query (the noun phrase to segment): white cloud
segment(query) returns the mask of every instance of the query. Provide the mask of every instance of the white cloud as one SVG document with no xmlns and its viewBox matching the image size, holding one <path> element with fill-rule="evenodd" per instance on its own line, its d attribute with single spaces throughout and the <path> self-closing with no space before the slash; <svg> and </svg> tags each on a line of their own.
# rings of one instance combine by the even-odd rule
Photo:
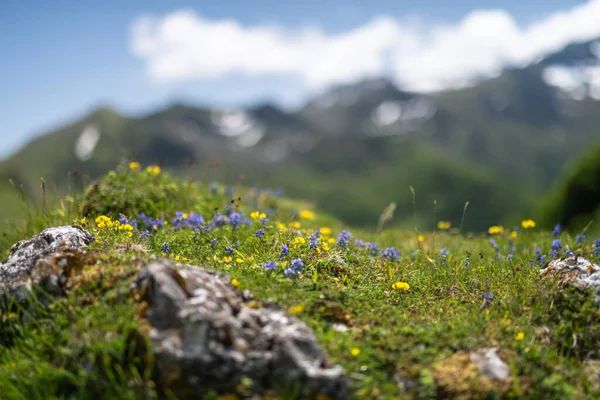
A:
<svg viewBox="0 0 600 400">
<path fill-rule="evenodd" d="M 244 26 L 234 20 L 210 21 L 188 10 L 174 12 L 161 17 L 140 17 L 133 22 L 131 33 L 131 51 L 142 60 L 150 76 L 157 81 L 166 82 L 208 79 L 239 73 L 255 76 L 274 74 L 286 74 L 299 77 L 312 87 L 351 81 L 365 77 L 379 76 L 391 70 L 398 84 L 405 88 L 420 91 L 428 91 L 462 86 L 471 82 L 473 78 L 495 76 L 505 65 L 523 65 L 534 61 L 545 54 L 559 49 L 571 42 L 589 40 L 600 37 L 600 0 L 593 0 L 568 10 L 555 13 L 527 26 L 518 26 L 511 15 L 501 10 L 473 11 L 455 25 L 442 25 L 402 21 L 386 16 L 375 18 L 368 23 L 341 34 L 330 34 L 314 26 L 293 32 L 277 26 Z"/>
</svg>

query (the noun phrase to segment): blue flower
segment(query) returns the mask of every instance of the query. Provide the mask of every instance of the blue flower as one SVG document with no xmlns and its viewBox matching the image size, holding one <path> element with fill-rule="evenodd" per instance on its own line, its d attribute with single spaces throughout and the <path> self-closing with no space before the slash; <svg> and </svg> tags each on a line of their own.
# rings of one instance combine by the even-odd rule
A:
<svg viewBox="0 0 600 400">
<path fill-rule="evenodd" d="M 371 242 L 369 243 L 367 243 L 367 250 L 369 254 L 374 255 L 379 255 L 380 253 L 377 243 Z"/>
<path fill-rule="evenodd" d="M 566 255 L 569 257 L 573 257 L 576 255 L 569 249 L 566 250 Z"/>
<path fill-rule="evenodd" d="M 594 257 L 600 255 L 600 239 L 596 239 L 595 241 L 594 239 L 594 254 L 593 252 Z"/>
<path fill-rule="evenodd" d="M 169 244 L 166 242 L 165 241 L 162 245 L 160 250 L 168 255 L 171 251 Z"/>
<path fill-rule="evenodd" d="M 497 244 L 494 239 L 490 239 L 490 243 L 493 248 L 498 252 L 500 252 L 500 248 Z"/>
<path fill-rule="evenodd" d="M 560 224 L 556 224 L 553 231 L 552 236 L 552 237 L 556 237 L 560 236 L 560 234 L 562 230 L 562 225 Z"/>
<path fill-rule="evenodd" d="M 284 257 L 288 256 L 289 254 L 289 248 L 286 244 L 280 246 L 282 252 L 281 253 L 279 257 L 279 261 L 280 260 Z"/>
<path fill-rule="evenodd" d="M 236 254 L 231 245 L 230 245 L 226 247 L 225 252 L 230 255 L 234 255 Z"/>
<path fill-rule="evenodd" d="M 210 242 L 214 248 L 218 243 L 218 242 L 217 238 L 212 238 Z"/>
<path fill-rule="evenodd" d="M 214 182 L 210 184 L 210 190 L 212 194 L 216 194 L 218 190 L 218 186 L 219 187 L 217 183 Z"/>
<path fill-rule="evenodd" d="M 318 241 L 320 237 L 320 233 L 321 233 L 319 229 L 318 229 L 310 236 L 309 247 L 309 248 L 313 249 L 317 249 L 318 247 Z"/>
<path fill-rule="evenodd" d="M 441 256 L 443 257 L 447 257 L 450 253 L 450 251 L 445 247 L 443 247 L 440 251 Z"/>
<path fill-rule="evenodd" d="M 483 298 L 485 302 L 484 305 L 484 307 L 486 307 L 490 305 L 494 298 L 494 294 L 490 292 L 486 292 L 484 293 L 483 294 Z"/>
<path fill-rule="evenodd" d="M 275 270 L 277 268 L 277 264 L 273 261 L 269 261 L 263 265 L 263 268 L 269 270 Z"/>
<path fill-rule="evenodd" d="M 147 230 L 145 230 L 140 233 L 140 238 L 149 238 L 150 236 L 150 232 Z"/>
<path fill-rule="evenodd" d="M 240 213 L 232 213 L 229 218 L 230 222 L 230 223 L 233 227 L 234 230 L 238 228 L 240 224 L 244 222 L 243 219 L 243 215 Z"/>
<path fill-rule="evenodd" d="M 284 271 L 284 275 L 291 277 L 297 276 L 301 271 L 304 266 L 302 260 L 297 258 L 297 259 L 292 260 L 290 267 L 285 270 Z"/>
<path fill-rule="evenodd" d="M 258 238 L 263 239 L 265 235 L 265 230 L 262 228 L 261 228 L 256 231 L 255 236 Z"/>
<path fill-rule="evenodd" d="M 363 240 L 359 239 L 355 239 L 355 242 L 354 240 L 355 245 L 360 246 L 358 247 L 364 248 L 366 247 L 366 243 Z"/>
<path fill-rule="evenodd" d="M 384 250 L 382 254 L 383 258 L 388 259 L 390 259 L 396 261 L 400 259 L 401 252 L 393 247 L 389 247 Z"/>
<path fill-rule="evenodd" d="M 350 232 L 343 230 L 338 236 L 338 245 L 344 249 L 346 248 L 348 244 L 350 239 L 351 239 L 352 235 Z"/>
<path fill-rule="evenodd" d="M 583 234 L 576 234 L 575 239 L 577 243 L 583 243 L 585 239 L 585 235 Z"/>
<path fill-rule="evenodd" d="M 558 251 L 562 249 L 562 244 L 560 239 L 555 239 L 552 243 L 551 247 L 552 249 L 552 258 L 556 258 Z"/>
</svg>

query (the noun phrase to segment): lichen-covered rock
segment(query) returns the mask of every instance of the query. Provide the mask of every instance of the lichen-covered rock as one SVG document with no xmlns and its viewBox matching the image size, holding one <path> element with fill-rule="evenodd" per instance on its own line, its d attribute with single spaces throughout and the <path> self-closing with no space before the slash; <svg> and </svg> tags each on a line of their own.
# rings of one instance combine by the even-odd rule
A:
<svg viewBox="0 0 600 400">
<path fill-rule="evenodd" d="M 152 343 L 159 387 L 167 387 L 179 398 L 196 398 L 211 389 L 223 393 L 230 393 L 241 385 L 252 393 L 259 394 L 271 389 L 296 389 L 302 398 L 313 398 L 319 394 L 327 395 L 332 399 L 346 399 L 349 395 L 349 385 L 342 367 L 330 364 L 310 328 L 299 320 L 274 307 L 258 308 L 248 292 L 241 292 L 231 285 L 226 275 L 191 266 L 185 266 L 177 269 L 166 260 L 158 260 L 142 269 L 133 288 L 147 305 L 146 316 L 152 326 L 149 333 Z"/>
<path fill-rule="evenodd" d="M 32 290 L 32 286 L 38 286 L 51 295 L 59 294 L 63 282 L 66 278 L 67 269 L 80 259 L 81 252 L 93 241 L 92 235 L 80 227 L 68 226 L 62 226 L 47 229 L 27 240 L 20 241 L 13 245 L 10 251 L 8 259 L 5 263 L 0 264 L 0 294 L 10 294 L 20 301 Z"/>
<path fill-rule="evenodd" d="M 559 287 L 564 287 L 570 283 L 581 289 L 592 289 L 595 291 L 594 300 L 600 305 L 600 266 L 594 264 L 582 257 L 569 257 L 554 260 L 549 263 L 545 268 L 540 271 L 540 275 L 542 279 L 557 278 Z"/>
</svg>

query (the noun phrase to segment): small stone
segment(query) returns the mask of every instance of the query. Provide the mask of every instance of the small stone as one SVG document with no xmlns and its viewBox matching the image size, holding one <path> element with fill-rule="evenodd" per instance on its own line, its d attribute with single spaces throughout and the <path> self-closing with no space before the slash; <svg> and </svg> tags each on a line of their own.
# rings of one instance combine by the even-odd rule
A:
<svg viewBox="0 0 600 400">
<path fill-rule="evenodd" d="M 581 289 L 591 289 L 595 292 L 594 297 L 596 304 L 600 305 L 600 266 L 592 263 L 588 260 L 582 257 L 575 256 L 553 260 L 545 268 L 540 271 L 541 278 L 545 280 L 557 277 L 559 288 L 563 288 L 570 284 L 574 285 Z"/>
</svg>

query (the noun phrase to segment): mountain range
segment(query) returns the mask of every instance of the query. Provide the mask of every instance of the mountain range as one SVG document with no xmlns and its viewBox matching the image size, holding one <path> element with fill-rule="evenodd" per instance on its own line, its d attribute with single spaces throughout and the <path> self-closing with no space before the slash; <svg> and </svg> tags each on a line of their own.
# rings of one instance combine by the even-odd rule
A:
<svg viewBox="0 0 600 400">
<path fill-rule="evenodd" d="M 14 215 L 13 194 L 7 183 L 9 179 L 22 185 L 27 197 L 39 196 L 39 180 L 65 188 L 68 175 L 76 171 L 70 184 L 74 185 L 78 177 L 94 178 L 114 167 L 124 156 L 144 164 L 160 163 L 167 169 L 201 180 L 244 180 L 245 184 L 284 188 L 289 195 L 315 201 L 323 209 L 354 225 L 374 225 L 383 209 L 391 202 L 397 203 L 395 224 L 411 225 L 414 211 L 421 226 L 431 226 L 435 201 L 437 218 L 460 224 L 466 200 L 469 204 L 465 225 L 467 229 L 482 230 L 493 224 L 512 221 L 518 216 L 534 210 L 539 200 L 557 181 L 566 165 L 576 161 L 578 154 L 600 138 L 600 40 L 572 44 L 527 66 L 504 69 L 497 77 L 481 80 L 465 88 L 428 94 L 403 91 L 386 78 L 375 78 L 330 88 L 310 99 L 296 111 L 286 111 L 270 104 L 230 110 L 175 104 L 147 115 L 131 117 L 109 108 L 101 108 L 66 126 L 38 137 L 0 164 L 0 200 L 5 205 L 0 217 Z M 415 209 L 409 185 L 416 191 Z"/>
</svg>

